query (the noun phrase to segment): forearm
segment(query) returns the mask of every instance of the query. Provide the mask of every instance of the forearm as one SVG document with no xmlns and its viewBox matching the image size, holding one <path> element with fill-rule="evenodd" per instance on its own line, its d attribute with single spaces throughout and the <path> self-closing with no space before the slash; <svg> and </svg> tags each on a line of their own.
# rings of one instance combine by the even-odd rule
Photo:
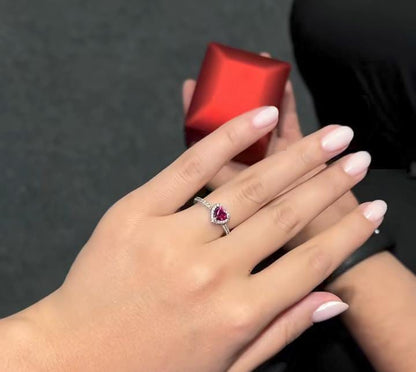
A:
<svg viewBox="0 0 416 372">
<path fill-rule="evenodd" d="M 331 284 L 328 289 L 339 296 L 351 306 L 343 317 L 346 325 L 373 365 L 378 372 L 412 372 L 416 370 L 416 277 L 408 270 L 393 256 L 386 251 L 375 255 L 365 260 L 342 275 Z"/>
</svg>

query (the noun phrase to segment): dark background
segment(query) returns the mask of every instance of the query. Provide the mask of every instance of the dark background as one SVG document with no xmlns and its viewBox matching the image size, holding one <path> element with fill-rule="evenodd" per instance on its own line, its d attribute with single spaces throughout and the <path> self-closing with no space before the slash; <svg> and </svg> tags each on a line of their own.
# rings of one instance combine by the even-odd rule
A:
<svg viewBox="0 0 416 372">
<path fill-rule="evenodd" d="M 217 41 L 255 52 L 268 51 L 278 58 L 293 62 L 288 30 L 288 17 L 291 0 L 232 1 L 107 0 L 66 1 L 62 0 L 1 0 L 0 5 L 0 196 L 0 316 L 7 315 L 29 305 L 59 286 L 76 255 L 107 208 L 127 192 L 143 183 L 174 160 L 185 149 L 183 137 L 183 118 L 180 93 L 182 81 L 188 77 L 196 77 L 208 42 Z M 309 131 L 315 126 L 311 102 L 294 68 L 292 77 L 298 96 L 300 113 Z"/>
<path fill-rule="evenodd" d="M 288 28 L 291 0 L 190 1 L 76 0 L 0 0 L 0 195 L 0 317 L 16 312 L 45 296 L 61 284 L 74 258 L 88 238 L 99 219 L 111 204 L 131 190 L 142 184 L 166 166 L 185 150 L 183 134 L 183 117 L 180 92 L 182 81 L 188 77 L 196 77 L 208 42 L 215 41 L 256 52 L 269 51 L 273 56 L 293 63 L 292 79 L 297 97 L 299 112 L 304 132 L 308 133 L 317 128 L 312 102 L 298 73 L 293 57 Z M 416 270 L 416 251 L 413 247 L 413 227 L 416 220 L 416 181 L 410 181 L 403 170 L 372 170 L 368 176 L 355 190 L 361 200 L 385 199 L 389 205 L 388 219 L 395 229 L 397 242 L 397 255 L 411 269 Z M 314 326 L 316 332 L 323 332 L 321 326 Z M 335 358 L 332 367 L 343 358 Z M 332 342 L 332 334 L 328 334 L 328 342 Z"/>
</svg>

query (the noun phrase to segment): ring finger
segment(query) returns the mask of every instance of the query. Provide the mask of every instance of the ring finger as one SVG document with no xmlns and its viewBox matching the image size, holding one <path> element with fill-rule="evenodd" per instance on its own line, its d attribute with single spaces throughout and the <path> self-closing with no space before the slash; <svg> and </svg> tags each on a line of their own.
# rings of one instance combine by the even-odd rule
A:
<svg viewBox="0 0 416 372">
<path fill-rule="evenodd" d="M 250 272 L 262 260 L 267 257 L 292 238 L 314 218 L 365 177 L 371 160 L 370 155 L 364 151 L 345 156 L 315 176 L 274 200 L 243 223 L 236 227 L 231 235 L 210 244 L 219 244 L 214 248 L 220 250 L 223 256 L 240 267 L 243 272 Z"/>
</svg>

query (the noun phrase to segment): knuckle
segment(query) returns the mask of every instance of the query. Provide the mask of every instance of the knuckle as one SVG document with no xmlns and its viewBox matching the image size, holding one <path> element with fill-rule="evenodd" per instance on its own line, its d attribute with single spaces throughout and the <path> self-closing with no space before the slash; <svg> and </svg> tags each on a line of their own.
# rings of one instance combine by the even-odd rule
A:
<svg viewBox="0 0 416 372">
<path fill-rule="evenodd" d="M 203 294 L 207 294 L 214 291 L 215 288 L 219 286 L 222 280 L 223 274 L 221 269 L 217 266 L 209 265 L 205 263 L 197 263 L 188 267 L 184 285 L 185 285 L 189 293 L 196 295 Z"/>
<path fill-rule="evenodd" d="M 202 158 L 198 155 L 194 153 L 191 153 L 184 157 L 179 167 L 178 175 L 181 180 L 185 183 L 193 183 L 203 178 L 203 162 Z"/>
<path fill-rule="evenodd" d="M 252 176 L 249 178 L 244 180 L 239 188 L 239 199 L 244 202 L 248 201 L 258 206 L 262 206 L 267 200 L 267 196 L 266 189 L 263 182 L 260 177 Z"/>
<path fill-rule="evenodd" d="M 283 200 L 277 204 L 272 206 L 271 211 L 273 224 L 286 233 L 291 233 L 296 230 L 299 225 L 301 221 L 299 213 L 287 200 Z"/>
<path fill-rule="evenodd" d="M 279 332 L 282 336 L 282 347 L 284 347 L 288 345 L 296 338 L 297 332 L 296 328 L 297 328 L 292 318 L 293 317 L 288 316 L 285 320 L 280 326 L 280 332 Z"/>
<path fill-rule="evenodd" d="M 309 249 L 310 253 L 309 254 L 308 262 L 308 266 L 319 279 L 327 277 L 330 274 L 332 266 L 332 259 L 331 255 L 329 251 L 320 247 L 313 247 Z"/>
<path fill-rule="evenodd" d="M 234 146 L 240 143 L 240 139 L 241 137 L 239 127 L 238 129 L 236 125 L 230 125 L 226 128 L 225 133 L 225 137 L 228 143 L 228 145 Z"/>
<path fill-rule="evenodd" d="M 253 307 L 248 304 L 244 304 L 238 303 L 229 308 L 228 321 L 231 333 L 239 339 L 250 334 L 256 322 L 256 315 L 254 311 Z"/>
<path fill-rule="evenodd" d="M 309 144 L 307 144 L 301 148 L 298 156 L 300 161 L 302 165 L 308 168 L 311 167 L 315 166 L 319 163 L 320 159 L 320 152 L 316 150 L 316 146 Z"/>
</svg>

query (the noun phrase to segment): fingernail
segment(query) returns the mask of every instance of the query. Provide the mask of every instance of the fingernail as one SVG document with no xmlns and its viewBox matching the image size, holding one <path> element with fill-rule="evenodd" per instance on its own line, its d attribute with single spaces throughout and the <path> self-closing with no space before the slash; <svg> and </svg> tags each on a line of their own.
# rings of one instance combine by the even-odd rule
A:
<svg viewBox="0 0 416 372">
<path fill-rule="evenodd" d="M 276 122 L 277 122 L 279 114 L 277 107 L 273 106 L 267 106 L 255 115 L 253 119 L 253 123 L 254 127 L 258 128 L 262 128 L 270 125 Z"/>
<path fill-rule="evenodd" d="M 330 301 L 325 303 L 320 306 L 313 312 L 312 317 L 312 321 L 315 323 L 324 321 L 334 317 L 345 311 L 349 308 L 349 305 L 343 302 L 339 301 Z"/>
<path fill-rule="evenodd" d="M 385 201 L 381 200 L 376 200 L 364 208 L 363 212 L 364 216 L 369 220 L 373 222 L 377 222 L 384 217 L 385 214 L 387 210 L 387 204 Z"/>
<path fill-rule="evenodd" d="M 371 162 L 371 157 L 369 153 L 365 151 L 361 151 L 356 153 L 349 157 L 349 158 L 345 163 L 343 166 L 344 171 L 348 174 L 352 176 L 357 175 L 367 170 Z"/>
<path fill-rule="evenodd" d="M 342 126 L 333 130 L 329 133 L 323 137 L 321 141 L 323 149 L 330 152 L 340 150 L 348 146 L 352 139 L 354 135 L 353 131 L 350 127 Z"/>
</svg>

